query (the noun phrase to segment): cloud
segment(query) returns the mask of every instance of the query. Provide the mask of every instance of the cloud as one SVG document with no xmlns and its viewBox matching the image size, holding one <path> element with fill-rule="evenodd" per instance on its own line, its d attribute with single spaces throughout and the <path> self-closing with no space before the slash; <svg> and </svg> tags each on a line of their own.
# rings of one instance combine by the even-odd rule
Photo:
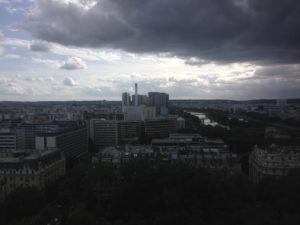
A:
<svg viewBox="0 0 300 225">
<path fill-rule="evenodd" d="M 29 49 L 34 52 L 50 52 L 51 50 L 51 44 L 47 42 L 41 41 L 32 41 L 30 45 L 29 44 Z"/>
<path fill-rule="evenodd" d="M 0 43 L 5 40 L 5 36 L 4 35 L 1 31 L 0 29 Z"/>
<path fill-rule="evenodd" d="M 43 64 L 51 67 L 58 68 L 61 66 L 59 62 L 55 60 L 44 59 L 40 58 L 32 58 L 32 61 L 36 63 Z"/>
<path fill-rule="evenodd" d="M 300 0 L 277 0 L 273 1 L 249 0 L 233 0 L 229 1 L 207 0 L 191 0 L 187 1 L 177 0 L 129 0 L 125 1 L 119 0 L 78 1 L 72 0 L 35 0 L 34 9 L 18 27 L 27 31 L 39 39 L 71 46 L 88 47 L 99 47 L 119 49 L 135 53 L 167 53 L 188 59 L 195 58 L 202 62 L 202 60 L 221 63 L 242 62 L 250 62 L 262 64 L 279 64 L 298 63 L 300 59 Z M 187 61 L 193 64 L 197 60 Z"/>
<path fill-rule="evenodd" d="M 69 57 L 67 61 L 63 62 L 61 66 L 60 67 L 61 69 L 70 70 L 83 69 L 87 68 L 86 64 L 81 58 L 77 57 Z"/>
<path fill-rule="evenodd" d="M 5 54 L 5 58 L 12 59 L 19 59 L 22 57 L 20 55 L 16 54 Z"/>
<path fill-rule="evenodd" d="M 46 78 L 46 81 L 50 81 L 53 82 L 54 81 L 54 77 L 50 76 L 51 77 Z"/>
<path fill-rule="evenodd" d="M 34 57 L 33 59 L 32 57 L 32 61 L 36 63 L 43 64 L 50 67 L 58 68 L 66 70 L 72 70 L 83 69 L 87 68 L 86 64 L 81 58 L 77 57 L 69 57 L 66 61 L 62 62 L 62 63 L 56 60 L 45 59 L 43 58 L 38 58 Z"/>
<path fill-rule="evenodd" d="M 0 94 L 4 96 L 5 95 L 21 95 L 26 94 L 26 90 L 20 85 L 12 81 L 0 79 Z"/>
<path fill-rule="evenodd" d="M 5 38 L 2 32 L 1 31 L 0 29 L 0 43 L 4 41 L 5 39 Z M 4 50 L 5 49 L 0 46 L 0 56 L 3 54 Z"/>
<path fill-rule="evenodd" d="M 68 77 L 63 80 L 63 84 L 66 86 L 75 86 L 79 84 L 73 79 L 74 78 Z"/>
<path fill-rule="evenodd" d="M 43 41 L 38 41 L 36 40 L 31 42 L 23 39 L 11 38 L 6 38 L 3 44 L 9 46 L 24 48 L 34 51 L 46 52 L 48 51 L 54 54 L 64 56 L 68 56 L 73 55 L 71 56 L 79 57 L 85 60 L 92 61 L 97 61 L 101 60 L 109 62 L 115 61 L 120 59 L 121 57 L 119 52 L 110 50 L 99 50 L 83 48 L 69 47 L 64 46 L 59 44 L 51 43 Z"/>
</svg>

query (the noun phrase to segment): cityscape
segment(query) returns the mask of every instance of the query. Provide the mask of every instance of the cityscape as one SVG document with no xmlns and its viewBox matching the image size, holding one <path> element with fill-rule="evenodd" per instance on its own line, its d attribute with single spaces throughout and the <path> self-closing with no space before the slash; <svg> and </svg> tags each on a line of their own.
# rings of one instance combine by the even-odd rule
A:
<svg viewBox="0 0 300 225">
<path fill-rule="evenodd" d="M 183 1 L 179 0 L 0 0 L 0 225 L 195 225 L 239 225 L 287 225 L 300 224 L 300 80 L 299 40 L 300 4 L 297 0 L 279 1 L 243 0 L 215 1 L 199 0 Z"/>
</svg>

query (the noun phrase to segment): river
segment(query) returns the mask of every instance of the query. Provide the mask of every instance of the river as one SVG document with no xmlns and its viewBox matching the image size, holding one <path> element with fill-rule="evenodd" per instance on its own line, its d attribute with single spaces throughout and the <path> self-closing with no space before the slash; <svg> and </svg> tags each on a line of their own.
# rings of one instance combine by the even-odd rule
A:
<svg viewBox="0 0 300 225">
<path fill-rule="evenodd" d="M 220 126 L 224 128 L 229 130 L 231 128 L 228 126 L 226 126 L 219 123 L 210 119 L 205 113 L 199 112 L 195 112 L 187 111 L 185 112 L 189 113 L 194 116 L 198 117 L 201 122 L 201 124 L 205 125 L 206 126 L 210 125 L 211 126 L 215 127 L 216 126 Z"/>
</svg>

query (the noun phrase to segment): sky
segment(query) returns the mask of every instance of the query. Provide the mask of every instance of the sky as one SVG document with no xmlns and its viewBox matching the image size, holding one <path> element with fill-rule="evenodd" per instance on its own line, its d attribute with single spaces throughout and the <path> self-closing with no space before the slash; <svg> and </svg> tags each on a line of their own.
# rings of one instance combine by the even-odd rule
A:
<svg viewBox="0 0 300 225">
<path fill-rule="evenodd" d="M 150 91 L 168 92 L 171 99 L 228 99 L 243 100 L 263 98 L 300 98 L 300 0 L 114 0 L 0 0 L 0 101 L 94 100 L 120 100 L 122 92 L 133 92 L 134 83 L 138 82 L 141 95 Z"/>
</svg>

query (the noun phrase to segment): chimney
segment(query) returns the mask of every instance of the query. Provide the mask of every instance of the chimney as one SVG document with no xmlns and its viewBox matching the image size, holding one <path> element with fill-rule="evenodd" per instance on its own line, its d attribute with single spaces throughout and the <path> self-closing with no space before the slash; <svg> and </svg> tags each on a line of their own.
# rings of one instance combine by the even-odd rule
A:
<svg viewBox="0 0 300 225">
<path fill-rule="evenodd" d="M 139 105 L 138 104 L 138 85 L 139 84 L 135 83 L 135 106 Z"/>
</svg>

